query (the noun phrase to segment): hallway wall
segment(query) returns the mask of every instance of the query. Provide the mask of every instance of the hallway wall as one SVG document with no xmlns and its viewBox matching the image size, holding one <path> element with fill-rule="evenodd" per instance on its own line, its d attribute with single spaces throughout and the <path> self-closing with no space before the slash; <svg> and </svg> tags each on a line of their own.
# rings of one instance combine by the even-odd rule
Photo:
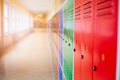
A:
<svg viewBox="0 0 120 80">
<path fill-rule="evenodd" d="M 54 0 L 53 4 L 50 9 L 52 9 L 48 12 L 47 17 L 47 22 L 51 20 L 49 19 L 53 19 L 51 18 L 54 17 L 55 13 L 56 15 L 57 13 L 62 6 L 63 8 L 64 4 L 68 1 L 66 0 Z"/>
<path fill-rule="evenodd" d="M 1 37 L 2 29 L 1 31 L 2 25 L 2 11 L 1 13 L 2 9 L 1 11 L 2 7 L 1 9 L 2 5 L 1 6 L 2 2 L 0 0 L 0 49 L 1 47 Z"/>
<path fill-rule="evenodd" d="M 2 43 L 3 35 L 3 30 L 2 32 L 3 28 L 3 0 L 0 0 L 0 53 L 3 46 L 3 41 Z"/>
</svg>

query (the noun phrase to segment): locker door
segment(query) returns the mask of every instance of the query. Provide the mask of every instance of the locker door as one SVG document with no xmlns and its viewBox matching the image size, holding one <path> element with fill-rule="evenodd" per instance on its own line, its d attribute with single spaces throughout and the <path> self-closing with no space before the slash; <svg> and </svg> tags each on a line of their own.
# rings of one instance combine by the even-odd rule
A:
<svg viewBox="0 0 120 80">
<path fill-rule="evenodd" d="M 117 41 L 117 22 L 118 12 L 117 8 L 118 4 L 118 0 L 96 0 L 95 5 L 95 19 L 94 36 L 94 73 L 93 80 L 115 80 L 116 66 L 116 57 Z"/>
<path fill-rule="evenodd" d="M 82 3 L 82 19 L 83 17 L 82 22 L 82 39 L 81 50 L 82 48 L 81 55 L 81 80 L 92 80 L 92 75 L 93 77 L 92 72 L 92 68 L 93 54 L 93 2 L 90 0 L 83 0 Z"/>
<path fill-rule="evenodd" d="M 62 50 L 59 51 L 58 60 L 58 80 L 63 80 L 63 71 L 62 73 L 63 65 L 63 59 Z"/>
<path fill-rule="evenodd" d="M 75 17 L 74 28 L 74 80 L 80 80 L 81 78 L 81 57 L 80 59 L 81 53 L 81 38 L 82 40 L 81 33 L 81 24 L 82 26 L 81 22 L 82 24 L 81 13 L 81 0 L 75 0 L 75 9 L 74 7 L 75 10 L 74 11 L 75 15 L 74 13 Z"/>
<path fill-rule="evenodd" d="M 73 0 L 68 0 L 66 4 L 65 3 L 64 12 L 64 37 L 63 48 L 64 62 L 63 67 L 64 65 L 64 72 L 66 79 L 67 80 L 73 80 L 73 36 L 74 38 L 73 33 L 74 29 L 73 31 L 74 23 L 74 16 L 73 18 L 74 15 L 73 2 L 74 4 Z"/>
<path fill-rule="evenodd" d="M 56 39 L 54 40 L 57 45 L 56 44 L 56 56 L 57 54 L 56 63 L 56 80 L 58 80 L 58 75 L 59 63 L 59 57 L 58 59 L 59 52 L 59 38 L 58 34 L 59 36 L 58 30 L 59 32 L 59 24 L 58 20 L 59 22 L 58 17 L 59 14 L 57 13 L 53 18 L 54 22 L 54 26 L 53 31 L 54 32 L 57 34 L 52 36 L 55 36 L 52 38 Z M 58 44 L 57 44 L 57 43 L 58 43 Z"/>
<path fill-rule="evenodd" d="M 60 64 L 59 63 L 58 70 L 58 80 L 63 80 L 63 74 L 62 69 Z"/>
<path fill-rule="evenodd" d="M 59 65 L 58 70 L 58 80 L 62 80 L 63 78 L 62 70 L 63 68 L 63 51 L 62 47 L 63 33 L 63 10 L 60 10 L 59 13 L 59 52 L 58 59 L 59 57 L 58 62 Z"/>
</svg>

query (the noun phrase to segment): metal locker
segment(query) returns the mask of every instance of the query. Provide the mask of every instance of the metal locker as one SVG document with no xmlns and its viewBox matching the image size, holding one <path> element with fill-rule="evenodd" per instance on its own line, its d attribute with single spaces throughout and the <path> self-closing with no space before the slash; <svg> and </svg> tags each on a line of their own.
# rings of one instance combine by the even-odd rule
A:
<svg viewBox="0 0 120 80">
<path fill-rule="evenodd" d="M 94 17 L 93 14 L 94 16 L 93 12 L 93 8 L 94 10 L 93 5 L 93 1 L 91 0 L 83 0 L 82 3 L 82 35 L 81 33 L 82 37 L 81 50 L 81 80 L 92 80 L 92 75 L 93 77 L 92 70 L 93 56 L 93 29 L 94 27 L 93 28 L 94 24 L 93 26 L 94 20 L 93 22 Z"/>
<path fill-rule="evenodd" d="M 115 80 L 116 66 L 116 58 L 117 54 L 116 56 L 117 50 L 116 51 L 117 47 L 117 26 L 118 10 L 118 0 L 95 0 L 95 4 L 94 2 L 95 8 L 95 18 L 94 22 L 95 20 L 94 33 L 94 58 L 93 73 L 94 77 L 93 75 L 93 80 Z"/>
<path fill-rule="evenodd" d="M 74 14 L 74 80 L 81 80 L 81 39 L 82 41 L 81 28 L 82 24 L 80 23 L 82 23 L 81 12 L 81 1 L 83 0 L 75 0 Z"/>
<path fill-rule="evenodd" d="M 59 48 L 58 61 L 59 66 L 58 69 L 58 80 L 63 80 L 63 75 L 62 71 L 63 67 L 63 48 L 62 50 L 63 42 L 62 44 L 63 40 L 63 12 L 62 8 L 59 12 L 59 18 L 58 16 L 59 20 Z"/>
<path fill-rule="evenodd" d="M 73 36 L 74 38 L 73 34 L 74 22 L 74 7 L 73 9 L 74 5 L 73 7 L 74 3 L 73 5 L 74 1 L 72 0 L 68 0 L 65 5 L 64 8 L 64 34 L 63 49 L 63 53 L 64 59 L 63 66 L 65 67 L 63 67 L 66 80 L 73 80 Z"/>
<path fill-rule="evenodd" d="M 58 80 L 63 80 L 63 74 L 61 66 L 59 64 L 58 71 Z"/>
<path fill-rule="evenodd" d="M 55 37 L 56 40 L 58 44 L 57 43 L 56 50 L 57 48 L 56 52 L 57 50 L 56 54 L 57 52 L 56 56 L 57 54 L 56 63 L 56 80 L 58 80 L 59 68 L 59 57 L 58 59 L 59 55 L 59 48 L 60 44 L 59 41 L 60 43 L 59 39 L 59 35 L 58 37 L 59 33 L 59 13 L 57 13 L 54 17 L 55 29 L 54 27 L 53 33 L 54 31 L 57 35 Z"/>
</svg>

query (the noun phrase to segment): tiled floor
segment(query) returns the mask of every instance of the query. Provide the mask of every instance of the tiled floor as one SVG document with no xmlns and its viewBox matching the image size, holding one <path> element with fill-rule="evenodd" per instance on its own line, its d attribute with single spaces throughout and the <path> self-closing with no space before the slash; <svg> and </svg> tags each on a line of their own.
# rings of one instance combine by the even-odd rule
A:
<svg viewBox="0 0 120 80">
<path fill-rule="evenodd" d="M 27 37 L 25 38 L 17 44 L 6 53 L 7 54 L 3 56 L 1 61 L 3 66 L 4 66 L 4 75 L 2 80 L 55 80 L 56 76 L 55 61 L 55 53 L 52 51 L 51 50 L 56 48 L 54 47 L 49 45 L 53 45 L 49 42 L 51 41 L 47 32 L 43 30 L 35 30 L 35 32 L 34 32 Z M 2 70 L 1 73 L 2 75 Z"/>
</svg>

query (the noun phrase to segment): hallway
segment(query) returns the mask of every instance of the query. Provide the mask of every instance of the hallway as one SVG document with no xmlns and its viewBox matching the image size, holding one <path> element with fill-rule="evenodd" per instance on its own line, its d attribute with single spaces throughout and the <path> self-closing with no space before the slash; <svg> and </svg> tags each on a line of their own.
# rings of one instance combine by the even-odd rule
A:
<svg viewBox="0 0 120 80">
<path fill-rule="evenodd" d="M 46 31 L 42 30 L 33 30 L 35 31 L 21 41 L 12 47 L 9 51 L 4 54 L 7 54 L 2 57 L 3 64 L 5 69 L 4 76 L 3 80 L 55 80 L 56 73 L 55 68 L 55 53 L 51 53 L 50 49 L 48 48 L 52 47 L 49 45 L 50 38 L 49 40 L 48 33 Z"/>
<path fill-rule="evenodd" d="M 0 80 L 120 80 L 120 0 L 0 0 Z"/>
</svg>

